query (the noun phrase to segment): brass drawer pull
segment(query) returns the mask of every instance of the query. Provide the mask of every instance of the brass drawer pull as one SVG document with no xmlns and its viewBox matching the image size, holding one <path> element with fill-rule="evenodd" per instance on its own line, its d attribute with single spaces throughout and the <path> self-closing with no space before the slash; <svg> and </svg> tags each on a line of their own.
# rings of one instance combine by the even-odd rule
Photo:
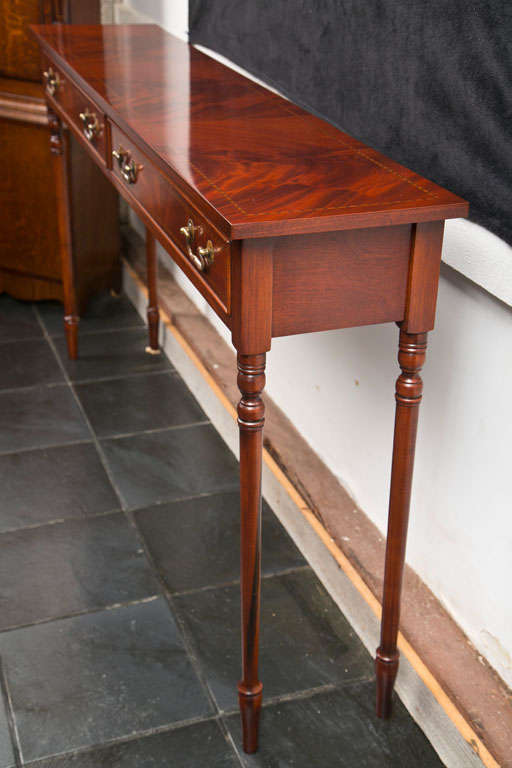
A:
<svg viewBox="0 0 512 768">
<path fill-rule="evenodd" d="M 142 171 L 144 166 L 136 163 L 131 156 L 131 152 L 120 146 L 118 150 L 113 150 L 112 155 L 117 161 L 122 175 L 125 181 L 130 184 L 136 184 L 140 171 Z"/>
<path fill-rule="evenodd" d="M 60 79 L 58 74 L 50 67 L 43 74 L 46 84 L 46 90 L 50 96 L 54 96 L 58 89 L 60 85 Z"/>
<path fill-rule="evenodd" d="M 189 259 L 192 263 L 199 271 L 203 272 L 207 270 L 210 265 L 214 262 L 215 249 L 211 240 L 208 240 L 206 247 L 198 246 L 196 254 L 192 249 L 196 238 L 196 234 L 200 235 L 202 232 L 202 227 L 194 225 L 192 219 L 188 219 L 187 226 L 180 227 L 180 233 L 185 237 L 186 241 L 187 252 Z"/>
<path fill-rule="evenodd" d="M 89 112 L 88 107 L 84 112 L 80 113 L 79 117 L 83 124 L 83 132 L 86 138 L 92 143 L 99 135 L 101 131 L 101 127 L 96 114 Z"/>
</svg>

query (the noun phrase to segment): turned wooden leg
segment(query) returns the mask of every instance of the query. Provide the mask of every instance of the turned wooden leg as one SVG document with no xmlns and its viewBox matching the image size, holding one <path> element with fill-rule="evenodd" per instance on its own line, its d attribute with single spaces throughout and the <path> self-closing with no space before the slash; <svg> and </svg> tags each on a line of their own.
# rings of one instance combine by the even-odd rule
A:
<svg viewBox="0 0 512 768">
<path fill-rule="evenodd" d="M 69 140 L 68 132 L 63 130 L 62 123 L 56 114 L 48 107 L 50 131 L 50 146 L 54 161 L 57 204 L 57 214 L 64 300 L 64 324 L 67 344 L 68 354 L 71 359 L 76 359 L 78 355 L 78 326 L 79 320 L 78 307 L 75 286 L 75 271 L 72 244 L 69 196 L 69 176 L 68 172 L 69 154 L 68 144 Z"/>
<path fill-rule="evenodd" d="M 146 347 L 146 352 L 150 354 L 160 354 L 158 339 L 159 331 L 159 317 L 157 291 L 157 258 L 156 243 L 155 239 L 148 229 L 146 229 L 146 252 L 147 266 L 148 300 L 147 315 L 149 334 L 149 346 Z"/>
<path fill-rule="evenodd" d="M 387 540 L 380 645 L 376 653 L 377 699 L 376 710 L 379 717 L 389 717 L 391 713 L 393 688 L 398 669 L 399 654 L 397 644 L 400 610 L 400 597 L 404 564 L 418 416 L 423 384 L 419 373 L 424 363 L 427 344 L 427 333 L 409 334 L 400 330 L 398 361 L 402 372 L 396 383 L 396 411 Z"/>
<path fill-rule="evenodd" d="M 238 385 L 242 396 L 238 406 L 238 421 L 240 433 L 240 484 L 241 506 L 241 618 L 242 640 L 242 679 L 238 686 L 243 735 L 244 752 L 251 753 L 257 751 L 259 719 L 262 697 L 262 685 L 258 676 L 258 653 L 260 610 L 261 513 L 262 447 L 264 419 L 264 406 L 261 396 L 265 383 L 265 354 L 246 355 L 238 354 Z"/>
</svg>

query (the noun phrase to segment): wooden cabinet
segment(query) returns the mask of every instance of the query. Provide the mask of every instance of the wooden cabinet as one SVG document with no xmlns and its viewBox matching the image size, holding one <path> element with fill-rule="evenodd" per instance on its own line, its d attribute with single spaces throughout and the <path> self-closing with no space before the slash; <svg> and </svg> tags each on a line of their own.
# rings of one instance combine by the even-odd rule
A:
<svg viewBox="0 0 512 768">
<path fill-rule="evenodd" d="M 5 291 L 15 297 L 28 300 L 63 299 L 56 189 L 49 144 L 48 118 L 40 76 L 40 56 L 37 44 L 28 30 L 28 24 L 43 22 L 98 23 L 100 19 L 100 0 L 0 0 L 0 293 Z M 71 198 L 71 227 L 78 276 L 76 290 L 81 311 L 92 292 L 119 285 L 119 238 L 117 194 L 81 146 L 71 137 L 69 165 L 69 179 Z"/>
</svg>

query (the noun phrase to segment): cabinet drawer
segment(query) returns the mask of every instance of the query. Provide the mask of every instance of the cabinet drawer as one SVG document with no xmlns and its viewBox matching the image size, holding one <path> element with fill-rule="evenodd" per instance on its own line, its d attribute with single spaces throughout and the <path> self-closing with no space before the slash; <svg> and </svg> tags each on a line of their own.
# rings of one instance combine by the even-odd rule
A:
<svg viewBox="0 0 512 768">
<path fill-rule="evenodd" d="M 46 84 L 46 91 L 65 112 L 68 122 L 80 133 L 84 136 L 104 164 L 106 157 L 106 141 L 105 120 L 102 112 L 89 97 L 84 94 L 79 87 L 74 84 L 53 64 L 47 62 L 44 72 Z"/>
<path fill-rule="evenodd" d="M 127 195 L 135 200 L 150 220 L 158 225 L 173 258 L 185 272 L 211 305 L 225 317 L 230 313 L 230 244 L 197 208 L 193 206 L 175 187 L 172 183 L 115 124 L 111 124 L 112 148 L 114 155 L 112 159 L 112 171 L 123 186 Z"/>
</svg>

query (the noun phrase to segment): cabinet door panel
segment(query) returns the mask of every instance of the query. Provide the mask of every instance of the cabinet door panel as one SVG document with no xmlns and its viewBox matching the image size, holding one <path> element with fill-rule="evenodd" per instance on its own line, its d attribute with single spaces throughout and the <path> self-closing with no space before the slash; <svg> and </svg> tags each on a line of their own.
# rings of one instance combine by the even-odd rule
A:
<svg viewBox="0 0 512 768">
<path fill-rule="evenodd" d="M 49 140 L 47 127 L 0 119 L 0 161 L 2 169 L 0 176 L 0 265 L 19 271 L 60 280 L 60 264 L 57 245 L 58 235 L 56 220 L 56 202 L 52 164 L 50 160 Z"/>
<path fill-rule="evenodd" d="M 41 22 L 41 5 L 40 0 L 0 0 L 0 71 L 1 75 L 37 81 L 40 80 L 39 57 L 38 46 L 27 28 L 29 24 L 35 24 Z"/>
</svg>

